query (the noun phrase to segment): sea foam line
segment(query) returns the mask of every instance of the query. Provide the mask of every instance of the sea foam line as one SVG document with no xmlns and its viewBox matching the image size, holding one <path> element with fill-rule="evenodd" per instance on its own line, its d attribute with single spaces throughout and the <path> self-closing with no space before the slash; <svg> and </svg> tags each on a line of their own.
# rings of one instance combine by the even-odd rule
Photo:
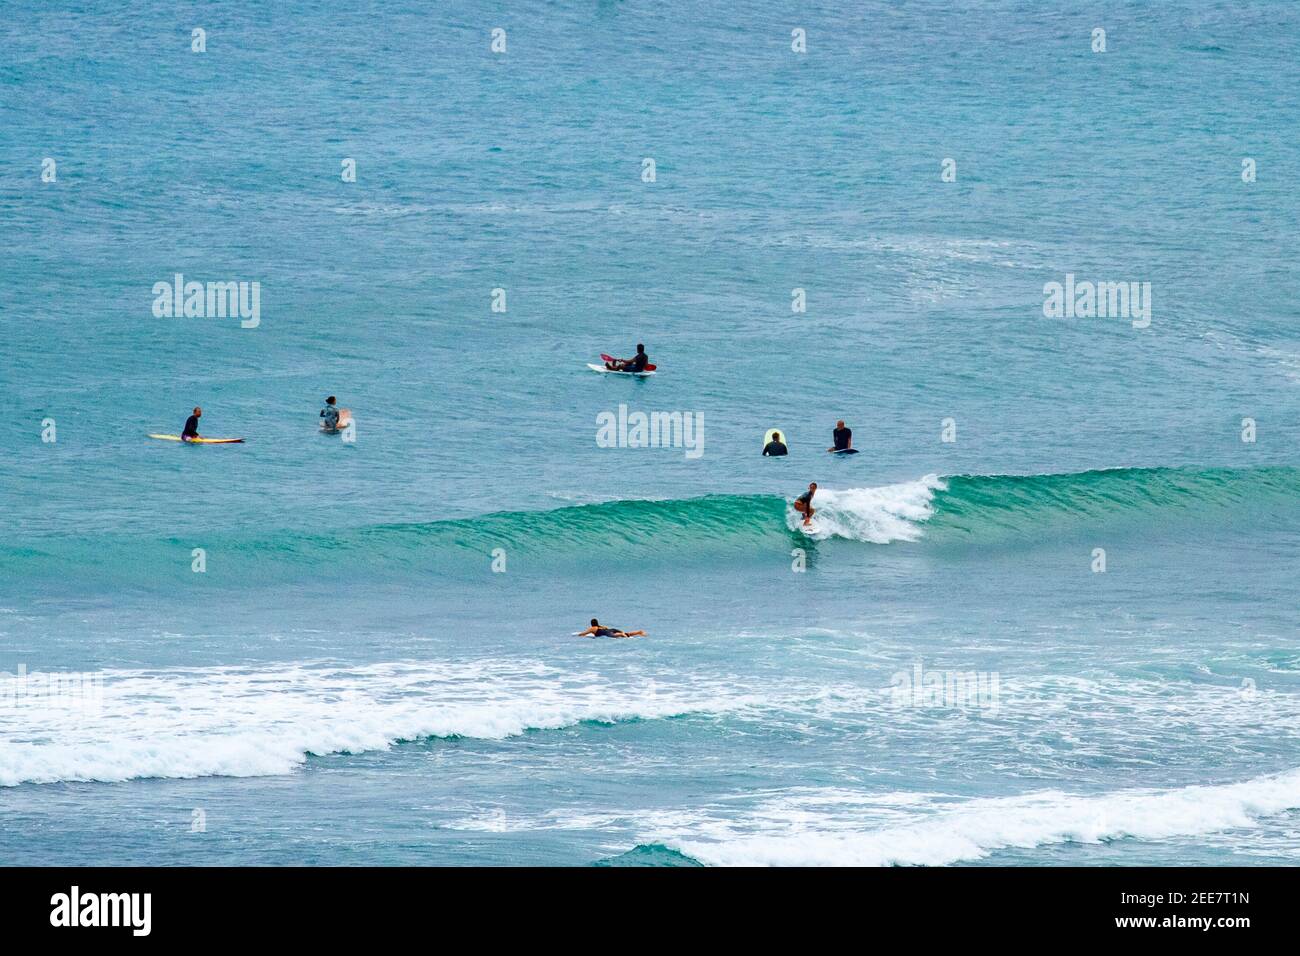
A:
<svg viewBox="0 0 1300 956">
<path fill-rule="evenodd" d="M 1300 769 L 1230 784 L 1190 786 L 1176 789 L 1134 789 L 1094 795 L 1044 791 L 1013 797 L 974 799 L 929 810 L 918 820 L 867 828 L 844 817 L 844 807 L 818 810 L 783 802 L 761 808 L 749 819 L 755 830 L 713 822 L 690 833 L 654 833 L 647 838 L 707 864 L 724 866 L 943 865 L 983 858 L 1000 849 L 1026 848 L 1065 843 L 1094 843 L 1118 839 L 1159 840 L 1255 826 L 1265 817 L 1300 807 Z M 879 819 L 879 814 L 864 808 L 862 813 Z"/>
<path fill-rule="evenodd" d="M 536 662 L 491 660 L 465 663 L 270 666 L 258 669 L 224 668 L 100 672 L 102 692 L 93 707 L 48 694 L 9 694 L 0 710 L 0 786 L 61 781 L 118 781 L 149 777 L 256 776 L 291 772 L 312 755 L 385 750 L 396 742 L 434 737 L 508 738 L 530 730 L 557 729 L 586 721 L 607 722 L 733 712 L 757 703 L 717 682 L 665 683 L 625 676 L 616 680 L 591 673 L 564 672 Z M 19 678 L 0 673 L 0 691 Z"/>
</svg>

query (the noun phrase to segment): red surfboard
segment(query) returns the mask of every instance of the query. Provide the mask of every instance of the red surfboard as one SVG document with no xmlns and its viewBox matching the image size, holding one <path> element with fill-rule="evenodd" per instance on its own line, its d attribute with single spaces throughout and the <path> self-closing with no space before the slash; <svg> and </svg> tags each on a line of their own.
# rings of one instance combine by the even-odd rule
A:
<svg viewBox="0 0 1300 956">
<path fill-rule="evenodd" d="M 604 362 L 608 363 L 620 361 L 625 361 L 603 353 L 599 356 Z M 648 363 L 645 367 L 644 371 L 655 371 L 658 367 L 654 364 Z"/>
</svg>

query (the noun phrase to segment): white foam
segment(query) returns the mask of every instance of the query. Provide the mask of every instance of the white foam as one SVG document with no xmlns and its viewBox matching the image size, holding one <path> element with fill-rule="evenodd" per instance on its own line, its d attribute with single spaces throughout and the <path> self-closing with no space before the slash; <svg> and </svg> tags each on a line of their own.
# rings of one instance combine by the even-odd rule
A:
<svg viewBox="0 0 1300 956">
<path fill-rule="evenodd" d="M 502 739 L 533 729 L 554 729 L 586 721 L 610 722 L 743 710 L 756 702 L 719 683 L 700 681 L 678 684 L 562 672 L 534 661 L 490 660 L 466 663 L 392 663 L 358 666 L 314 665 L 96 672 L 103 685 L 99 694 L 46 693 L 28 677 L 0 673 L 0 786 L 61 781 L 119 781 L 147 777 L 252 776 L 292 772 L 310 755 L 384 750 L 397 741 L 456 736 Z"/>
<path fill-rule="evenodd" d="M 909 541 L 917 540 L 922 534 L 921 523 L 932 517 L 934 492 L 945 490 L 947 486 L 936 475 L 931 474 L 913 481 L 877 487 L 855 488 L 839 490 L 819 488 L 813 500 L 814 513 L 812 530 L 803 528 L 801 515 L 791 509 L 787 510 L 787 522 L 791 530 L 800 530 L 816 539 L 839 538 L 883 544 L 898 540 Z"/>
<path fill-rule="evenodd" d="M 776 797 L 736 822 L 715 821 L 695 827 L 693 833 L 648 832 L 643 842 L 659 842 L 710 865 L 942 865 L 982 858 L 999 849 L 1026 848 L 1070 842 L 1091 843 L 1114 839 L 1159 840 L 1254 826 L 1264 817 L 1300 807 L 1300 769 L 1231 784 L 1162 790 L 1125 790 L 1096 795 L 1075 795 L 1050 790 L 1007 798 L 980 798 L 932 805 L 919 819 L 897 824 L 898 799 L 865 799 L 859 807 L 835 790 L 824 804 L 816 796 Z"/>
</svg>

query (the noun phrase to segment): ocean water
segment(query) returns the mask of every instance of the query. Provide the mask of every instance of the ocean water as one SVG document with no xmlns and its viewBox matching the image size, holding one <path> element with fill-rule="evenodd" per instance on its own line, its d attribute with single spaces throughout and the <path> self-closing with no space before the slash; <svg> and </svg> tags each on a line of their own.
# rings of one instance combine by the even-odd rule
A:
<svg viewBox="0 0 1300 956">
<path fill-rule="evenodd" d="M 1035 2 L 574 4 L 8 3 L 0 17 L 0 539 L 0 864 L 1112 865 L 1300 863 L 1300 308 L 1296 69 L 1300 9 L 1288 2 Z M 155 283 L 258 281 L 259 319 L 155 316 Z M 1071 281 L 1150 283 L 1150 316 L 1046 318 L 1044 286 Z M 620 410 L 690 415 L 702 446 L 601 447 L 598 418 Z M 585 364 L 643 341 L 659 371 L 646 380 L 592 374 Z M 204 434 L 247 437 L 244 445 L 188 447 L 145 437 L 178 430 L 197 404 Z M 355 414 L 354 441 L 317 433 L 317 411 L 330 393 Z M 628 641 L 574 638 L 590 617 L 650 634 Z M 786 503 L 816 480 L 815 529 L 802 531 Z M 838 418 L 853 427 L 856 457 L 824 454 Z M 769 427 L 787 434 L 788 458 L 758 456 Z"/>
</svg>

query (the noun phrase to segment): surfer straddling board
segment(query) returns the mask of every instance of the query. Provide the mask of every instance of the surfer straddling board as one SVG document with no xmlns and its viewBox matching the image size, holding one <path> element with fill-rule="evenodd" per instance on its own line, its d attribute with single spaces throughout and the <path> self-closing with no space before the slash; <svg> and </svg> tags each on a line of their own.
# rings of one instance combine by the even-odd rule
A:
<svg viewBox="0 0 1300 956">
<path fill-rule="evenodd" d="M 148 434 L 150 438 L 162 440 L 175 441 L 187 444 L 221 444 L 244 443 L 244 438 L 204 438 L 198 434 L 198 422 L 203 410 L 199 407 L 195 407 L 192 414 L 187 418 L 181 435 L 161 434 Z"/>
<path fill-rule="evenodd" d="M 335 396 L 328 396 L 325 406 L 320 413 L 321 422 L 320 427 L 323 431 L 333 434 L 345 429 L 351 422 L 351 413 L 349 409 L 337 407 Z"/>
<path fill-rule="evenodd" d="M 766 457 L 779 457 L 788 455 L 788 449 L 779 431 L 774 430 L 770 432 L 770 438 L 763 448 L 762 455 Z"/>
<path fill-rule="evenodd" d="M 847 428 L 843 420 L 838 420 L 833 431 L 833 446 L 827 449 L 828 452 L 840 454 L 856 454 L 857 450 L 852 448 L 852 434 L 851 429 Z"/>
<path fill-rule="evenodd" d="M 192 441 L 201 437 L 198 432 L 198 421 L 202 414 L 202 407 L 195 407 L 191 416 L 186 420 L 181 436 L 181 440 L 187 442 Z"/>
<path fill-rule="evenodd" d="M 643 344 L 638 343 L 636 347 L 636 355 L 631 359 L 610 359 L 606 361 L 605 366 L 609 371 L 620 371 L 635 374 L 643 373 L 649 364 L 649 359 Z"/>
</svg>

